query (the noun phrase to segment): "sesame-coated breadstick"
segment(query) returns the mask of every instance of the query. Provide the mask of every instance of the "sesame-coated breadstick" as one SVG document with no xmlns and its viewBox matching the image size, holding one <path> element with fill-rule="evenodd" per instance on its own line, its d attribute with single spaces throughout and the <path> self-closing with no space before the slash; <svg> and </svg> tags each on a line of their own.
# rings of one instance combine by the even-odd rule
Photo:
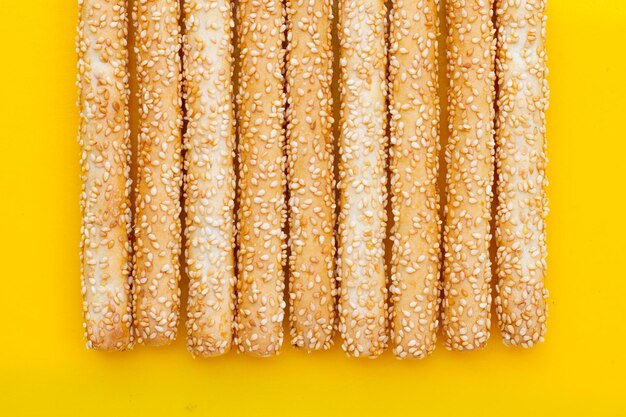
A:
<svg viewBox="0 0 626 417">
<path fill-rule="evenodd" d="M 283 3 L 275 0 L 239 0 L 238 5 L 238 31 L 240 54 L 239 90 L 237 100 L 239 123 L 239 141 L 238 150 L 239 162 L 238 263 L 236 341 L 239 351 L 259 356 L 269 356 L 277 354 L 283 342 L 283 322 L 285 303 L 283 296 L 286 260 L 286 243 L 283 228 L 286 218 L 286 206 L 284 193 L 286 184 L 284 147 L 285 143 L 284 120 L 285 115 L 284 68 L 285 51 L 283 47 L 285 24 Z"/>
<path fill-rule="evenodd" d="M 390 159 L 392 178 L 393 245 L 391 266 L 392 270 L 392 301 L 391 328 L 394 353 L 399 358 L 423 358 L 434 350 L 438 325 L 440 285 L 439 279 L 441 258 L 440 243 L 439 197 L 437 188 L 439 140 L 438 55 L 439 15 L 439 0 L 394 0 L 390 21 L 390 100 L 391 118 L 390 122 L 391 138 Z"/>
<path fill-rule="evenodd" d="M 545 220 L 547 213 L 546 143 L 545 134 L 546 125 L 545 112 L 548 105 L 547 58 L 545 47 L 546 0 L 496 0 L 496 22 L 498 33 L 497 69 L 499 90 L 496 138 L 498 147 L 496 157 L 498 177 L 498 207 L 496 216 L 497 266 L 497 287 L 496 307 L 500 328 L 506 344 L 530 347 L 543 340 L 546 328 L 547 305 L 545 301 L 548 295 L 544 285 L 546 265 L 546 249 Z"/>
<path fill-rule="evenodd" d="M 341 85 L 341 119 L 339 177 L 340 204 L 339 227 L 338 274 L 340 282 L 339 315 L 340 319 L 339 326 L 343 341 L 343 348 L 349 355 L 356 356 L 375 357 L 382 353 L 387 343 L 387 298 L 384 244 L 386 221 L 386 85 L 386 8 L 383 0 L 342 0 L 339 11 L 339 25 Z"/>
<path fill-rule="evenodd" d="M 135 0 L 133 14 L 136 35 L 137 75 L 139 86 L 139 118 L 138 175 L 135 224 L 134 321 L 138 343 L 154 345 L 163 345 L 175 339 L 179 317 L 180 292 L 179 287 L 180 272 L 179 257 L 181 251 L 180 194 L 182 182 L 181 133 L 182 122 L 181 96 L 179 7 L 178 0 Z"/>
<path fill-rule="evenodd" d="M 326 349 L 331 346 L 335 315 L 336 284 L 334 274 L 334 233 L 335 201 L 333 188 L 332 97 L 331 90 L 333 54 L 331 40 L 332 0 L 287 0 L 288 30 L 287 85 L 288 109 L 287 144 L 290 217 L 289 223 L 290 239 L 290 326 L 293 345 L 308 350 Z"/>
<path fill-rule="evenodd" d="M 187 126 L 184 140 L 186 175 L 185 179 L 186 245 L 186 268 L 189 279 L 189 293 L 187 311 L 187 346 L 192 355 L 209 356 L 222 354 L 230 350 L 234 320 L 235 284 L 234 257 L 234 226 L 233 215 L 235 191 L 234 156 L 235 135 L 232 77 L 233 62 L 231 36 L 233 23 L 230 0 L 184 0 L 183 6 L 184 36 L 184 92 Z"/>
<path fill-rule="evenodd" d="M 448 76 L 450 83 L 448 96 L 450 117 L 449 122 L 450 136 L 445 155 L 447 164 L 447 201 L 445 209 L 444 244 L 444 288 L 443 323 L 446 347 L 456 350 L 472 350 L 481 348 L 485 345 L 490 333 L 491 282 L 491 265 L 489 257 L 491 208 L 494 165 L 494 126 L 495 75 L 494 70 L 495 43 L 492 19 L 492 0 L 447 0 L 446 15 L 449 31 L 447 42 Z"/>
<path fill-rule="evenodd" d="M 79 0 L 79 18 L 77 44 L 80 123 L 78 139 L 81 147 L 81 175 L 82 181 L 81 204 L 82 217 L 81 240 L 81 256 L 83 308 L 87 348 L 102 350 L 125 350 L 132 346 L 132 318 L 130 290 L 130 266 L 131 247 L 129 237 L 131 231 L 130 194 L 130 139 L 128 102 L 129 94 L 127 39 L 127 9 L 125 0 L 102 2 L 98 0 Z"/>
</svg>

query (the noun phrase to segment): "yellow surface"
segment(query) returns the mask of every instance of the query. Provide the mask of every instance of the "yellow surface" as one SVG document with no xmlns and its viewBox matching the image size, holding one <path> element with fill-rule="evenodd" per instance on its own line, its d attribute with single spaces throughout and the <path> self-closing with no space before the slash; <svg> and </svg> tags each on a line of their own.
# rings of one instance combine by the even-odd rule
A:
<svg viewBox="0 0 626 417">
<path fill-rule="evenodd" d="M 388 353 L 376 361 L 347 359 L 338 346 L 329 352 L 309 356 L 286 347 L 278 359 L 259 360 L 233 354 L 213 360 L 193 360 L 185 350 L 182 336 L 174 346 L 158 349 L 140 348 L 125 354 L 107 354 L 85 351 L 82 337 L 78 250 L 79 232 L 79 182 L 74 42 L 76 9 L 75 0 L 0 0 L 0 193 L 0 252 L 2 288 L 0 292 L 0 415 L 96 416 L 131 415 L 364 416 L 368 415 L 531 416 L 609 416 L 626 415 L 624 400 L 626 299 L 624 193 L 626 138 L 623 122 L 626 114 L 625 2 L 621 0 L 550 0 L 548 29 L 552 99 L 548 117 L 550 177 L 549 258 L 550 317 L 546 343 L 528 351 L 504 348 L 496 331 L 485 351 L 467 354 L 450 353 L 440 346 L 431 358 L 416 362 L 398 362 Z"/>
</svg>

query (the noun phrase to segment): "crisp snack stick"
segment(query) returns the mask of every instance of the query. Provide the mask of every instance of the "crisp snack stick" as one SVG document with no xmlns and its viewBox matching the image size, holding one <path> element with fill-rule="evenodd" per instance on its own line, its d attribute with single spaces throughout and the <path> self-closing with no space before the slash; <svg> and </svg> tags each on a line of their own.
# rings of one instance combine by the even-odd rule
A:
<svg viewBox="0 0 626 417">
<path fill-rule="evenodd" d="M 285 26 L 285 11 L 282 3 L 274 0 L 240 0 L 238 4 L 238 31 L 240 54 L 239 92 L 237 98 L 239 122 L 239 138 L 238 153 L 239 161 L 238 264 L 236 334 L 236 341 L 239 351 L 258 356 L 272 356 L 279 352 L 283 339 L 283 323 L 285 304 L 283 296 L 286 260 L 286 239 L 283 229 L 286 219 L 285 188 L 286 184 L 284 147 L 285 143 L 284 123 L 285 119 L 284 63 L 285 53 L 283 46 Z"/>
<path fill-rule="evenodd" d="M 493 0 L 447 0 L 446 15 L 449 31 L 447 41 L 448 77 L 450 84 L 448 92 L 449 124 L 450 136 L 445 155 L 447 164 L 447 202 L 445 208 L 444 243 L 444 285 L 443 324 L 446 347 L 456 350 L 474 350 L 484 347 L 490 335 L 491 282 L 491 263 L 489 258 L 491 207 L 493 197 L 494 157 L 495 42 L 492 18 Z"/>
<path fill-rule="evenodd" d="M 133 338 L 130 288 L 131 248 L 129 237 L 131 230 L 130 185 L 130 136 L 128 103 L 129 93 L 127 39 L 127 16 L 126 1 L 78 0 L 80 10 L 77 41 L 80 123 L 78 139 L 81 147 L 81 175 L 82 181 L 81 204 L 82 219 L 81 236 L 81 258 L 83 307 L 87 348 L 102 350 L 124 350 L 132 347 Z"/>
<path fill-rule="evenodd" d="M 332 100 L 331 88 L 333 55 L 331 41 L 332 0 L 287 0 L 288 31 L 287 78 L 287 144 L 289 200 L 290 211 L 289 226 L 290 257 L 289 261 L 290 331 L 293 345 L 308 351 L 331 347 L 335 316 L 336 283 L 334 273 L 335 242 L 334 238 L 335 206 L 333 169 Z"/>
<path fill-rule="evenodd" d="M 440 265 L 441 261 L 439 203 L 437 184 L 440 146 L 439 140 L 440 110 L 438 92 L 438 68 L 439 0 L 393 0 L 390 31 L 390 100 L 392 211 L 394 218 L 392 238 L 393 244 L 391 267 L 392 279 L 391 337 L 395 355 L 399 358 L 422 358 L 434 351 L 438 324 L 440 297 Z"/>
<path fill-rule="evenodd" d="M 181 40 L 179 22 L 179 4 L 177 0 L 134 0 L 133 21 L 135 25 L 139 108 L 138 173 L 136 193 L 135 228 L 135 259 L 133 289 L 134 299 L 134 320 L 137 342 L 150 345 L 164 345 L 175 339 L 179 320 L 180 296 L 179 282 L 180 278 L 181 228 L 180 218 L 181 208 L 180 200 L 182 181 L 181 129 L 182 125 L 181 72 L 179 55 Z"/>
<path fill-rule="evenodd" d="M 545 47 L 546 0 L 496 0 L 496 22 L 498 34 L 497 69 L 499 91 L 496 139 L 498 147 L 496 157 L 498 177 L 498 206 L 496 218 L 497 263 L 496 312 L 505 344 L 529 347 L 542 340 L 546 330 L 547 305 L 545 301 L 548 295 L 544 285 L 546 266 L 546 248 L 545 221 L 547 213 L 546 176 L 547 161 L 545 132 L 546 128 L 545 112 L 548 105 L 547 58 Z"/>
<path fill-rule="evenodd" d="M 351 356 L 377 357 L 386 348 L 388 336 L 387 325 L 387 293 L 384 254 L 384 241 L 386 233 L 386 117 L 387 63 L 385 30 L 386 26 L 386 8 L 383 0 L 343 0 L 340 5 L 339 14 L 341 117 L 339 174 L 340 210 L 338 225 L 339 234 L 338 257 L 338 277 L 340 284 L 339 307 L 339 328 L 343 341 L 343 349 Z"/>
<path fill-rule="evenodd" d="M 184 142 L 185 150 L 185 195 L 184 201 L 186 217 L 185 231 L 186 245 L 185 251 L 186 269 L 189 280 L 189 292 L 187 310 L 187 348 L 195 356 L 212 356 L 227 353 L 231 349 L 235 310 L 234 231 L 233 215 L 235 192 L 234 153 L 235 133 L 232 78 L 233 64 L 232 28 L 233 24 L 230 0 L 183 0 L 183 19 L 185 32 L 183 37 L 184 91 L 187 126 Z"/>
</svg>

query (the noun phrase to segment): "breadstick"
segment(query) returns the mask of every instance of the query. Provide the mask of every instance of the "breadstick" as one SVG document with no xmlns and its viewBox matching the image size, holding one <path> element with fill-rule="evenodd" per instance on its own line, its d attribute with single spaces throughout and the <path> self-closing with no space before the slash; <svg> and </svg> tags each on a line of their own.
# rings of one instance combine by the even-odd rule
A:
<svg viewBox="0 0 626 417">
<path fill-rule="evenodd" d="M 138 171 L 135 225 L 134 320 L 138 343 L 154 345 L 163 345 L 176 338 L 179 315 L 180 293 L 179 286 L 180 272 L 179 257 L 181 249 L 180 194 L 182 183 L 181 131 L 182 123 L 181 100 L 180 50 L 179 5 L 178 0 L 135 0 L 133 12 L 136 35 L 137 74 L 139 85 L 139 120 Z"/>
<path fill-rule="evenodd" d="M 77 41 L 80 123 L 78 139 L 81 147 L 81 175 L 82 181 L 81 204 L 82 217 L 81 240 L 81 273 L 85 332 L 88 349 L 109 350 L 124 350 L 132 347 L 130 280 L 130 265 L 131 247 L 129 238 L 131 225 L 130 200 L 130 139 L 128 102 L 129 94 L 127 39 L 127 12 L 125 0 L 102 2 L 95 0 L 79 0 L 78 4 L 80 9 Z"/>
<path fill-rule="evenodd" d="M 339 178 L 340 199 L 338 265 L 338 273 L 340 282 L 339 315 L 339 328 L 343 341 L 343 348 L 349 355 L 375 357 L 382 353 L 387 343 L 387 296 L 384 245 L 386 218 L 386 102 L 386 41 L 385 36 L 386 8 L 383 0 L 342 0 L 339 13 L 339 27 L 341 83 L 341 120 Z"/>
<path fill-rule="evenodd" d="M 393 0 L 390 31 L 390 100 L 391 117 L 390 124 L 391 136 L 392 210 L 394 221 L 392 236 L 393 244 L 391 267 L 392 271 L 392 297 L 391 332 L 395 355 L 399 358 L 422 358 L 434 351 L 438 324 L 440 285 L 439 280 L 441 255 L 440 242 L 439 196 L 437 187 L 439 142 L 439 123 L 438 72 L 439 0 Z"/>
<path fill-rule="evenodd" d="M 282 3 L 274 0 L 240 0 L 238 4 L 238 33 L 240 44 L 240 71 L 237 101 L 239 116 L 239 192 L 238 237 L 239 241 L 237 294 L 236 341 L 239 351 L 259 356 L 270 356 L 278 353 L 283 341 L 283 322 L 285 303 L 283 297 L 286 260 L 286 239 L 283 229 L 286 218 L 286 206 L 284 193 L 286 184 L 284 147 L 285 143 L 284 120 L 285 95 L 283 74 L 285 53 L 282 44 L 284 40 L 284 8 Z"/>
<path fill-rule="evenodd" d="M 185 181 L 186 243 L 186 268 L 189 279 L 189 291 L 187 311 L 187 347 L 192 354 L 198 356 L 209 356 L 223 354 L 230 350 L 234 320 L 234 297 L 235 283 L 234 260 L 234 225 L 233 216 L 235 189 L 234 159 L 234 114 L 231 79 L 233 66 L 231 37 L 232 19 L 230 0 L 184 0 L 184 79 L 187 128 L 184 140 L 186 173 Z"/>
<path fill-rule="evenodd" d="M 331 345 L 335 316 L 336 285 L 334 275 L 334 216 L 335 204 L 333 178 L 332 95 L 331 91 L 332 71 L 332 46 L 331 42 L 332 0 L 287 0 L 288 28 L 287 88 L 288 105 L 287 109 L 287 144 L 290 217 L 289 222 L 290 240 L 290 326 L 293 345 L 308 350 L 328 349 Z"/>
<path fill-rule="evenodd" d="M 490 335 L 491 278 L 491 265 L 489 257 L 491 208 L 494 165 L 494 109 L 495 87 L 494 59 L 495 53 L 494 31 L 492 21 L 492 0 L 447 0 L 446 16 L 449 30 L 447 44 L 449 90 L 450 136 L 445 155 L 448 166 L 447 177 L 447 201 L 445 209 L 444 246 L 444 287 L 443 324 L 447 348 L 458 350 L 471 350 L 483 348 Z"/>
<path fill-rule="evenodd" d="M 545 111 L 548 105 L 548 91 L 545 44 L 546 0 L 496 0 L 496 23 L 498 31 L 497 69 L 499 90 L 496 138 L 498 147 L 496 157 L 498 176 L 498 207 L 496 217 L 497 264 L 496 307 L 499 323 L 505 344 L 531 347 L 542 340 L 545 333 L 547 309 L 546 300 L 548 294 L 544 286 L 546 259 L 545 219 L 547 214 L 546 167 Z"/>
</svg>

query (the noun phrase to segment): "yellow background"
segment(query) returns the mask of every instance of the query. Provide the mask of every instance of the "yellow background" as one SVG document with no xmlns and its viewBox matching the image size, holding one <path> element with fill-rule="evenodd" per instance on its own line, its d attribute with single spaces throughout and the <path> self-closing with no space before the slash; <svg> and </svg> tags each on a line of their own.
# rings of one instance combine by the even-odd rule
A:
<svg viewBox="0 0 626 417">
<path fill-rule="evenodd" d="M 397 361 L 388 353 L 376 361 L 348 359 L 339 348 L 310 356 L 286 346 L 278 358 L 262 360 L 232 354 L 212 360 L 195 360 L 185 351 L 183 337 L 171 347 L 157 349 L 139 348 L 124 354 L 88 352 L 84 349 L 79 282 L 79 182 L 74 40 L 77 11 L 75 0 L 0 0 L 0 280 L 0 415 L 153 416 L 203 415 L 298 416 L 409 415 L 489 416 L 626 415 L 625 394 L 626 299 L 624 193 L 626 142 L 626 34 L 626 0 L 550 0 L 548 29 L 552 99 L 548 116 L 550 199 L 551 213 L 548 221 L 550 312 L 547 342 L 529 351 L 504 348 L 496 330 L 486 350 L 468 354 L 450 353 L 440 346 L 431 358 L 417 362 Z"/>
</svg>

